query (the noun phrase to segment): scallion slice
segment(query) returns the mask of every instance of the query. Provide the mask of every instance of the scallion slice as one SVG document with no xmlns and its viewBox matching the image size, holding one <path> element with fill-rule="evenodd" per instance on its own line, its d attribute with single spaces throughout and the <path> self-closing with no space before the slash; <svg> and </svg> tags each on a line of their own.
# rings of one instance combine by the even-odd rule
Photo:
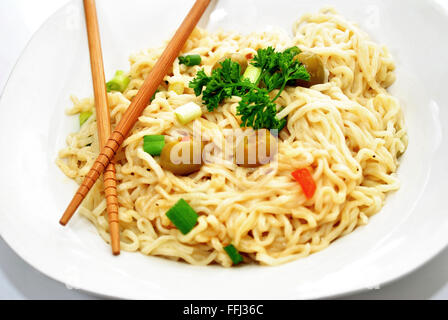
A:
<svg viewBox="0 0 448 320">
<path fill-rule="evenodd" d="M 81 127 L 88 119 L 89 119 L 92 114 L 92 111 L 84 111 L 79 114 L 79 121 Z"/>
<path fill-rule="evenodd" d="M 168 91 L 173 91 L 179 95 L 184 93 L 184 83 L 182 82 L 172 82 L 174 83 L 170 83 L 168 87 Z"/>
<path fill-rule="evenodd" d="M 194 210 L 185 200 L 181 198 L 175 205 L 166 212 L 166 215 L 170 220 L 184 235 L 190 232 L 194 228 L 197 223 L 198 218 L 198 214 Z"/>
<path fill-rule="evenodd" d="M 180 56 L 179 59 L 179 63 L 188 66 L 192 66 L 199 65 L 201 62 L 201 56 L 197 54 L 193 54 L 193 55 Z"/>
<path fill-rule="evenodd" d="M 118 70 L 110 81 L 106 83 L 107 92 L 114 91 L 118 91 L 123 92 L 126 88 L 130 82 L 130 78 L 127 76 L 125 76 L 123 71 L 119 70 Z"/>
<path fill-rule="evenodd" d="M 190 102 L 178 108 L 175 111 L 175 113 L 179 122 L 184 125 L 195 119 L 200 117 L 202 115 L 202 111 L 200 106 L 199 106 L 193 102 Z"/>
<path fill-rule="evenodd" d="M 154 93 L 150 99 L 150 101 L 154 100 L 157 93 L 161 91 L 157 89 Z"/>
<path fill-rule="evenodd" d="M 236 265 L 243 261 L 243 259 L 242 257 L 236 248 L 231 244 L 225 247 L 224 248 L 224 249 L 231 259 L 234 265 Z"/>
<path fill-rule="evenodd" d="M 249 64 L 246 69 L 243 75 L 243 79 L 247 79 L 252 83 L 256 84 L 261 74 L 261 68 L 255 66 L 251 64 Z"/>
<path fill-rule="evenodd" d="M 165 136 L 163 135 L 145 135 L 143 138 L 143 150 L 151 155 L 155 156 L 156 155 L 160 155 L 161 152 L 165 144 Z"/>
</svg>

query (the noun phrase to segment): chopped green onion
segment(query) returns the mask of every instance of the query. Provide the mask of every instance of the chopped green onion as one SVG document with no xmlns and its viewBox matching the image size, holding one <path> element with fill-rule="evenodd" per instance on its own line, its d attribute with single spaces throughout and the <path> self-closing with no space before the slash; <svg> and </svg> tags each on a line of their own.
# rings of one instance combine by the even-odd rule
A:
<svg viewBox="0 0 448 320">
<path fill-rule="evenodd" d="M 172 82 L 174 83 L 170 83 L 168 87 L 168 91 L 173 91 L 178 94 L 178 95 L 183 94 L 184 90 L 184 83 L 182 82 Z"/>
<path fill-rule="evenodd" d="M 145 135 L 143 138 L 143 150 L 149 154 L 154 156 L 156 155 L 160 155 L 161 152 L 165 144 L 165 136 L 163 135 Z"/>
<path fill-rule="evenodd" d="M 178 108 L 175 111 L 175 113 L 179 122 L 184 125 L 195 119 L 200 117 L 202 115 L 202 111 L 200 106 L 199 106 L 193 102 L 190 102 Z"/>
<path fill-rule="evenodd" d="M 118 91 L 123 92 L 126 88 L 128 85 L 130 81 L 129 77 L 124 75 L 124 71 L 119 70 L 117 71 L 116 71 L 115 75 L 110 81 L 106 83 L 107 92 L 114 91 Z"/>
<path fill-rule="evenodd" d="M 92 111 L 84 111 L 79 114 L 79 121 L 81 127 L 88 119 L 89 119 L 92 114 Z"/>
<path fill-rule="evenodd" d="M 153 99 L 155 99 L 156 94 L 161 91 L 157 89 L 154 93 L 153 95 L 150 99 L 151 102 Z"/>
<path fill-rule="evenodd" d="M 236 265 L 243 261 L 243 259 L 236 248 L 231 244 L 225 247 L 224 248 L 224 249 L 231 259 L 234 265 Z"/>
<path fill-rule="evenodd" d="M 198 218 L 198 214 L 194 210 L 185 200 L 181 198 L 175 205 L 166 212 L 166 215 L 171 221 L 184 235 L 190 232 L 194 228 L 197 223 Z"/>
<path fill-rule="evenodd" d="M 256 84 L 261 74 L 261 68 L 255 66 L 251 64 L 249 64 L 246 69 L 243 75 L 243 79 L 247 79 L 252 83 Z"/>
<path fill-rule="evenodd" d="M 201 62 L 201 56 L 197 54 L 193 54 L 193 55 L 180 56 L 179 58 L 179 62 L 180 64 L 184 64 L 187 66 L 192 66 L 199 65 Z"/>
</svg>

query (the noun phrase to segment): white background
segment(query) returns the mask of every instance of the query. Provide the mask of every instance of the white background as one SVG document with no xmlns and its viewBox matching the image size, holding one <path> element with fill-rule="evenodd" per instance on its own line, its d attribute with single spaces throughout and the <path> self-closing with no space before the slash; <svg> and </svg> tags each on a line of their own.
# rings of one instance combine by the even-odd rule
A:
<svg viewBox="0 0 448 320">
<path fill-rule="evenodd" d="M 33 34 L 46 19 L 56 10 L 66 4 L 70 0 L 0 0 L 0 92 L 1 92 L 16 61 Z M 69 289 L 64 285 L 49 278 L 40 273 L 27 264 L 10 249 L 2 239 L 0 239 L 0 299 L 94 299 L 96 298 L 77 290 Z M 393 283 L 380 288 L 345 297 L 349 299 L 448 299 L 448 249 L 445 249 L 442 253 L 418 270 Z M 8 183 L 4 181 L 0 183 Z"/>
</svg>

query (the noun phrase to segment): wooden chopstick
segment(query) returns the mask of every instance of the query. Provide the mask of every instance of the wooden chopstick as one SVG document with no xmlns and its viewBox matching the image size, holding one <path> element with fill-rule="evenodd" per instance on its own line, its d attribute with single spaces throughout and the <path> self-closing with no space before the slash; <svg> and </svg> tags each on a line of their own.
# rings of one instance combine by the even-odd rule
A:
<svg viewBox="0 0 448 320">
<path fill-rule="evenodd" d="M 60 220 L 60 225 L 66 225 L 92 186 L 114 157 L 118 149 L 130 131 L 149 102 L 151 97 L 154 93 L 183 47 L 186 41 L 209 4 L 211 0 L 196 0 L 196 1 L 153 68 L 147 77 L 126 111 L 97 158 L 95 162 L 83 181 Z"/>
<path fill-rule="evenodd" d="M 83 0 L 85 15 L 89 47 L 90 57 L 95 103 L 97 122 L 98 134 L 100 145 L 102 149 L 106 144 L 111 132 L 110 117 L 107 96 L 102 53 L 98 22 L 96 9 L 95 0 Z M 104 189 L 106 200 L 112 251 L 114 255 L 120 254 L 120 240 L 118 214 L 118 201 L 117 197 L 115 167 L 112 161 L 107 166 L 104 172 Z"/>
</svg>

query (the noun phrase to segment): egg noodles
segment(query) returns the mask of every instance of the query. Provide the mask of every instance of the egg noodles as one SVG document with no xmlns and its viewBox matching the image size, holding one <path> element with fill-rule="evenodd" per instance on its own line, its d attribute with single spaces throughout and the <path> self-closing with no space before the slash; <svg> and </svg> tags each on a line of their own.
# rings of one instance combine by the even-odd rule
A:
<svg viewBox="0 0 448 320">
<path fill-rule="evenodd" d="M 196 27 L 183 49 L 182 55 L 200 54 L 201 65 L 187 66 L 177 60 L 118 152 L 115 159 L 117 173 L 121 246 L 123 250 L 180 260 L 196 265 L 218 264 L 228 267 L 232 265 L 232 259 L 224 248 L 231 243 L 247 263 L 254 262 L 266 265 L 277 265 L 310 255 L 327 247 L 334 240 L 351 232 L 357 227 L 366 224 L 371 216 L 381 210 L 388 192 L 399 189 L 397 176 L 398 158 L 406 149 L 407 139 L 402 110 L 397 99 L 386 90 L 395 80 L 393 60 L 386 47 L 377 45 L 356 25 L 348 21 L 331 9 L 325 8 L 314 14 L 306 14 L 293 24 L 293 37 L 281 31 L 254 32 L 246 35 L 235 32 L 221 31 L 210 33 Z M 161 157 L 144 152 L 143 145 L 144 135 L 162 135 L 174 140 L 200 134 L 202 140 L 211 142 L 218 152 L 230 133 L 240 130 L 241 118 L 236 112 L 241 97 L 234 96 L 226 99 L 213 111 L 207 111 L 203 104 L 202 96 L 196 96 L 190 84 L 200 69 L 210 76 L 216 62 L 230 53 L 238 53 L 249 59 L 257 54 L 257 50 L 269 47 L 282 51 L 292 46 L 318 56 L 325 69 L 325 82 L 308 87 L 288 84 L 275 101 L 278 109 L 277 118 L 286 120 L 286 125 L 278 131 L 276 156 L 266 164 L 252 167 L 238 165 L 227 155 L 220 161 L 207 161 L 191 174 L 179 175 L 160 166 Z M 72 96 L 74 107 L 67 112 L 71 115 L 92 111 L 92 115 L 82 124 L 79 131 L 68 136 L 66 147 L 60 151 L 56 163 L 65 174 L 80 184 L 97 157 L 99 150 L 93 98 L 78 99 Z M 118 123 L 163 50 L 164 46 L 132 54 L 130 58 L 129 83 L 124 91 L 108 92 L 112 128 Z M 102 180 L 98 180 L 80 207 L 79 213 L 89 219 L 106 242 L 110 241 Z M 180 199 L 184 199 L 198 214 L 197 224 L 186 234 L 181 233 L 166 214 Z M 191 102 L 201 106 L 202 116 L 182 125 L 175 114 L 175 110 Z M 291 174 L 301 167 L 310 172 L 315 185 L 315 191 L 309 198 Z M 269 94 L 275 96 L 277 89 Z"/>
</svg>

